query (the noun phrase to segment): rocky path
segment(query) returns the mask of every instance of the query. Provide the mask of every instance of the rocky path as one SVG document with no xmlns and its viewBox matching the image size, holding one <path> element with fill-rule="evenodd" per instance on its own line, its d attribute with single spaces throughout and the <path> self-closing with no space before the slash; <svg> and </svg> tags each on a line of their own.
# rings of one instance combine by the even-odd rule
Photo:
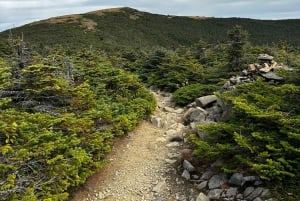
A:
<svg viewBox="0 0 300 201">
<path fill-rule="evenodd" d="M 85 186 L 74 195 L 71 201 L 164 201 L 187 200 L 184 194 L 190 194 L 190 192 L 185 193 L 185 189 L 178 188 L 178 184 L 185 182 L 177 178 L 176 168 L 180 150 L 183 149 L 181 139 L 182 132 L 177 131 L 185 127 L 180 123 L 182 116 L 183 110 L 170 107 L 170 96 L 160 94 L 156 94 L 158 105 L 155 115 L 152 119 L 152 123 L 147 121 L 142 122 L 134 131 L 114 145 L 112 153 L 108 157 L 110 163 L 88 180 Z"/>
</svg>

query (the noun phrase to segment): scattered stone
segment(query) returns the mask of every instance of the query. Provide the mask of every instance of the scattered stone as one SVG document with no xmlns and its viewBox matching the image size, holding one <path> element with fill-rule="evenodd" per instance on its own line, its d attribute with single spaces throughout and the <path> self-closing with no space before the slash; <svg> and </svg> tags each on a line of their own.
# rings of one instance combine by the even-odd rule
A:
<svg viewBox="0 0 300 201">
<path fill-rule="evenodd" d="M 169 159 L 175 159 L 176 158 L 177 159 L 178 158 L 180 154 L 176 153 L 168 153 L 167 155 Z"/>
<path fill-rule="evenodd" d="M 236 199 L 243 199 L 243 194 L 237 194 L 236 197 Z"/>
<path fill-rule="evenodd" d="M 221 187 L 221 184 L 222 186 L 225 182 L 226 180 L 226 176 L 224 179 L 224 174 L 217 174 L 219 175 L 215 175 L 212 177 L 211 178 L 208 183 L 209 190 L 210 189 L 215 189 Z"/>
<path fill-rule="evenodd" d="M 253 200 L 254 201 L 264 201 L 259 197 L 258 197 Z"/>
<path fill-rule="evenodd" d="M 201 192 L 198 196 L 196 200 L 197 201 L 210 201 L 209 197 L 208 197 L 204 194 Z"/>
<path fill-rule="evenodd" d="M 175 113 L 175 110 L 172 108 L 167 106 L 163 108 L 163 111 L 171 113 Z"/>
<path fill-rule="evenodd" d="M 207 196 L 211 199 L 216 200 L 220 199 L 221 195 L 221 193 L 224 191 L 221 189 L 212 189 L 214 190 L 210 190 Z"/>
<path fill-rule="evenodd" d="M 217 101 L 217 99 L 218 99 L 216 95 L 207 95 L 209 96 L 204 96 L 196 99 L 195 101 L 197 106 L 204 108 L 205 108 L 210 104 Z"/>
<path fill-rule="evenodd" d="M 192 172 L 195 171 L 195 167 L 187 160 L 184 160 L 183 163 L 183 167 L 184 169 L 190 171 L 188 172 Z"/>
<path fill-rule="evenodd" d="M 165 201 L 165 199 L 161 197 L 160 198 L 159 196 L 155 198 L 150 201 Z"/>
<path fill-rule="evenodd" d="M 245 198 L 249 196 L 254 190 L 254 187 L 250 186 L 251 187 L 247 187 L 244 192 L 243 194 Z"/>
<path fill-rule="evenodd" d="M 184 115 L 184 121 L 189 123 L 190 122 L 201 122 L 205 121 L 207 114 L 207 112 L 203 109 L 199 107 L 195 107 L 197 108 L 192 108 L 188 109 L 188 110 Z"/>
<path fill-rule="evenodd" d="M 188 180 L 190 180 L 191 177 L 189 171 L 188 170 L 184 170 L 181 176 L 185 179 Z"/>
<path fill-rule="evenodd" d="M 180 108 L 179 108 L 174 111 L 174 112 L 178 114 L 182 114 L 184 111 L 184 109 Z"/>
<path fill-rule="evenodd" d="M 253 192 L 247 196 L 244 197 L 248 200 L 252 200 L 260 196 L 263 191 L 263 188 L 262 187 L 259 187 L 255 188 Z"/>
<path fill-rule="evenodd" d="M 179 142 L 170 142 L 170 143 L 165 146 L 167 147 L 171 147 L 169 148 L 173 147 L 177 147 L 180 146 Z"/>
<path fill-rule="evenodd" d="M 177 134 L 178 132 L 178 131 L 174 129 L 170 129 L 168 130 L 164 133 L 168 136 L 172 136 Z"/>
<path fill-rule="evenodd" d="M 201 182 L 201 183 L 197 185 L 197 189 L 200 190 L 202 190 L 206 188 L 207 186 L 208 181 L 205 181 Z"/>
<path fill-rule="evenodd" d="M 197 107 L 197 106 L 196 102 L 193 102 L 189 104 L 188 103 L 187 108 L 193 108 Z"/>
<path fill-rule="evenodd" d="M 200 179 L 205 180 L 207 180 L 211 178 L 214 174 L 214 172 L 210 170 L 209 170 L 205 172 L 204 172 L 201 177 Z"/>
<path fill-rule="evenodd" d="M 166 142 L 167 140 L 167 139 L 163 137 L 160 137 L 155 140 L 158 142 Z"/>
<path fill-rule="evenodd" d="M 255 64 L 250 64 L 248 68 L 249 71 L 253 73 L 254 72 L 256 71 L 256 67 Z"/>
<path fill-rule="evenodd" d="M 151 123 L 155 126 L 159 128 L 162 128 L 164 125 L 164 123 L 163 123 L 161 118 L 156 116 L 152 116 L 151 119 Z"/>
<path fill-rule="evenodd" d="M 197 180 L 201 177 L 198 175 L 193 175 L 191 176 L 193 180 Z"/>
<path fill-rule="evenodd" d="M 277 75 L 273 72 L 270 72 L 261 74 L 260 75 L 267 80 L 282 81 L 283 81 L 283 78 Z"/>
<path fill-rule="evenodd" d="M 267 54 L 259 54 L 258 59 L 259 60 L 263 62 L 265 61 L 270 62 L 274 59 L 274 57 Z"/>
<path fill-rule="evenodd" d="M 154 186 L 152 191 L 156 193 L 160 193 L 164 191 L 166 189 L 167 185 L 165 181 L 160 181 L 155 187 Z"/>
<path fill-rule="evenodd" d="M 242 174 L 240 173 L 234 173 L 229 180 L 229 183 L 234 185 L 241 186 L 242 183 L 244 178 Z"/>
<path fill-rule="evenodd" d="M 171 164 L 176 164 L 177 160 L 173 159 L 165 159 L 166 163 L 170 164 L 173 165 Z"/>
<path fill-rule="evenodd" d="M 237 196 L 238 188 L 234 187 L 230 187 L 226 192 L 225 196 L 228 198 L 233 198 Z"/>
</svg>

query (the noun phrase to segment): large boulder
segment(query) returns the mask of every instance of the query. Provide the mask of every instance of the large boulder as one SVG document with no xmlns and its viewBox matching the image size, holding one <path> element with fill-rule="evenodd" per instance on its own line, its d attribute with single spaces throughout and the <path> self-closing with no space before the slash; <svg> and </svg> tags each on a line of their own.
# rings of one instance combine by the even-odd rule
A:
<svg viewBox="0 0 300 201">
<path fill-rule="evenodd" d="M 206 119 L 207 114 L 206 110 L 203 109 L 199 107 L 195 107 L 197 108 L 192 108 L 188 109 L 184 115 L 184 117 L 183 117 L 185 122 L 187 123 L 194 122 L 204 122 Z"/>
<path fill-rule="evenodd" d="M 216 95 L 206 95 L 208 96 L 204 96 L 196 99 L 195 101 L 197 105 L 198 106 L 202 108 L 206 108 L 207 107 L 211 104 L 217 101 L 218 99 Z"/>
</svg>

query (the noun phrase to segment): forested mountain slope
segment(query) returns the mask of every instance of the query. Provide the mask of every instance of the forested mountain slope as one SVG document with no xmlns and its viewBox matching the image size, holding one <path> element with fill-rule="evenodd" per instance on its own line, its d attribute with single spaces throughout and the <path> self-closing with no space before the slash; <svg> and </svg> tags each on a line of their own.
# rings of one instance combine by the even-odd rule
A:
<svg viewBox="0 0 300 201">
<path fill-rule="evenodd" d="M 293 45 L 300 44 L 300 40 L 296 33 L 300 32 L 300 20 L 296 19 L 292 20 L 259 20 L 238 18 L 186 17 L 160 15 L 143 12 L 130 8 L 116 8 L 87 13 L 57 17 L 44 20 L 13 29 L 10 31 L 15 36 L 21 36 L 22 32 L 26 41 L 41 47 L 57 44 L 60 44 L 71 49 L 82 47 L 90 47 L 106 49 L 133 48 L 147 48 L 155 46 L 162 46 L 168 48 L 174 48 L 180 45 L 190 45 L 200 40 L 214 43 L 226 41 L 226 31 L 235 25 L 241 25 L 246 29 L 251 37 L 250 42 L 254 44 L 270 44 L 285 41 Z M 10 33 L 8 30 L 0 33 L 0 39 L 7 39 Z"/>
</svg>

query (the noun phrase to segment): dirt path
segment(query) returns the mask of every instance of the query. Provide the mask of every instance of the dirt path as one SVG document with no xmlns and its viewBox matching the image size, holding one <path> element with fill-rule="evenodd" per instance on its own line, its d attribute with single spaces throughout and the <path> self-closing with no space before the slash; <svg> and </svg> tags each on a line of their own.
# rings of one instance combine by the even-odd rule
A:
<svg viewBox="0 0 300 201">
<path fill-rule="evenodd" d="M 158 128 L 149 122 L 144 121 L 127 137 L 116 143 L 111 154 L 107 157 L 110 163 L 103 168 L 99 173 L 97 173 L 88 180 L 84 188 L 77 192 L 72 201 L 149 201 L 155 200 L 176 201 L 179 195 L 175 193 L 176 189 L 172 183 L 172 173 L 175 174 L 176 158 L 178 155 L 180 144 L 179 142 L 170 142 L 169 139 L 174 136 L 175 132 L 170 127 L 175 127 L 179 125 L 176 121 L 180 116 L 179 112 L 175 113 L 165 110 L 165 106 L 169 106 L 170 97 L 165 97 L 156 94 L 158 102 L 158 107 L 156 113 L 165 123 L 164 128 Z"/>
</svg>

